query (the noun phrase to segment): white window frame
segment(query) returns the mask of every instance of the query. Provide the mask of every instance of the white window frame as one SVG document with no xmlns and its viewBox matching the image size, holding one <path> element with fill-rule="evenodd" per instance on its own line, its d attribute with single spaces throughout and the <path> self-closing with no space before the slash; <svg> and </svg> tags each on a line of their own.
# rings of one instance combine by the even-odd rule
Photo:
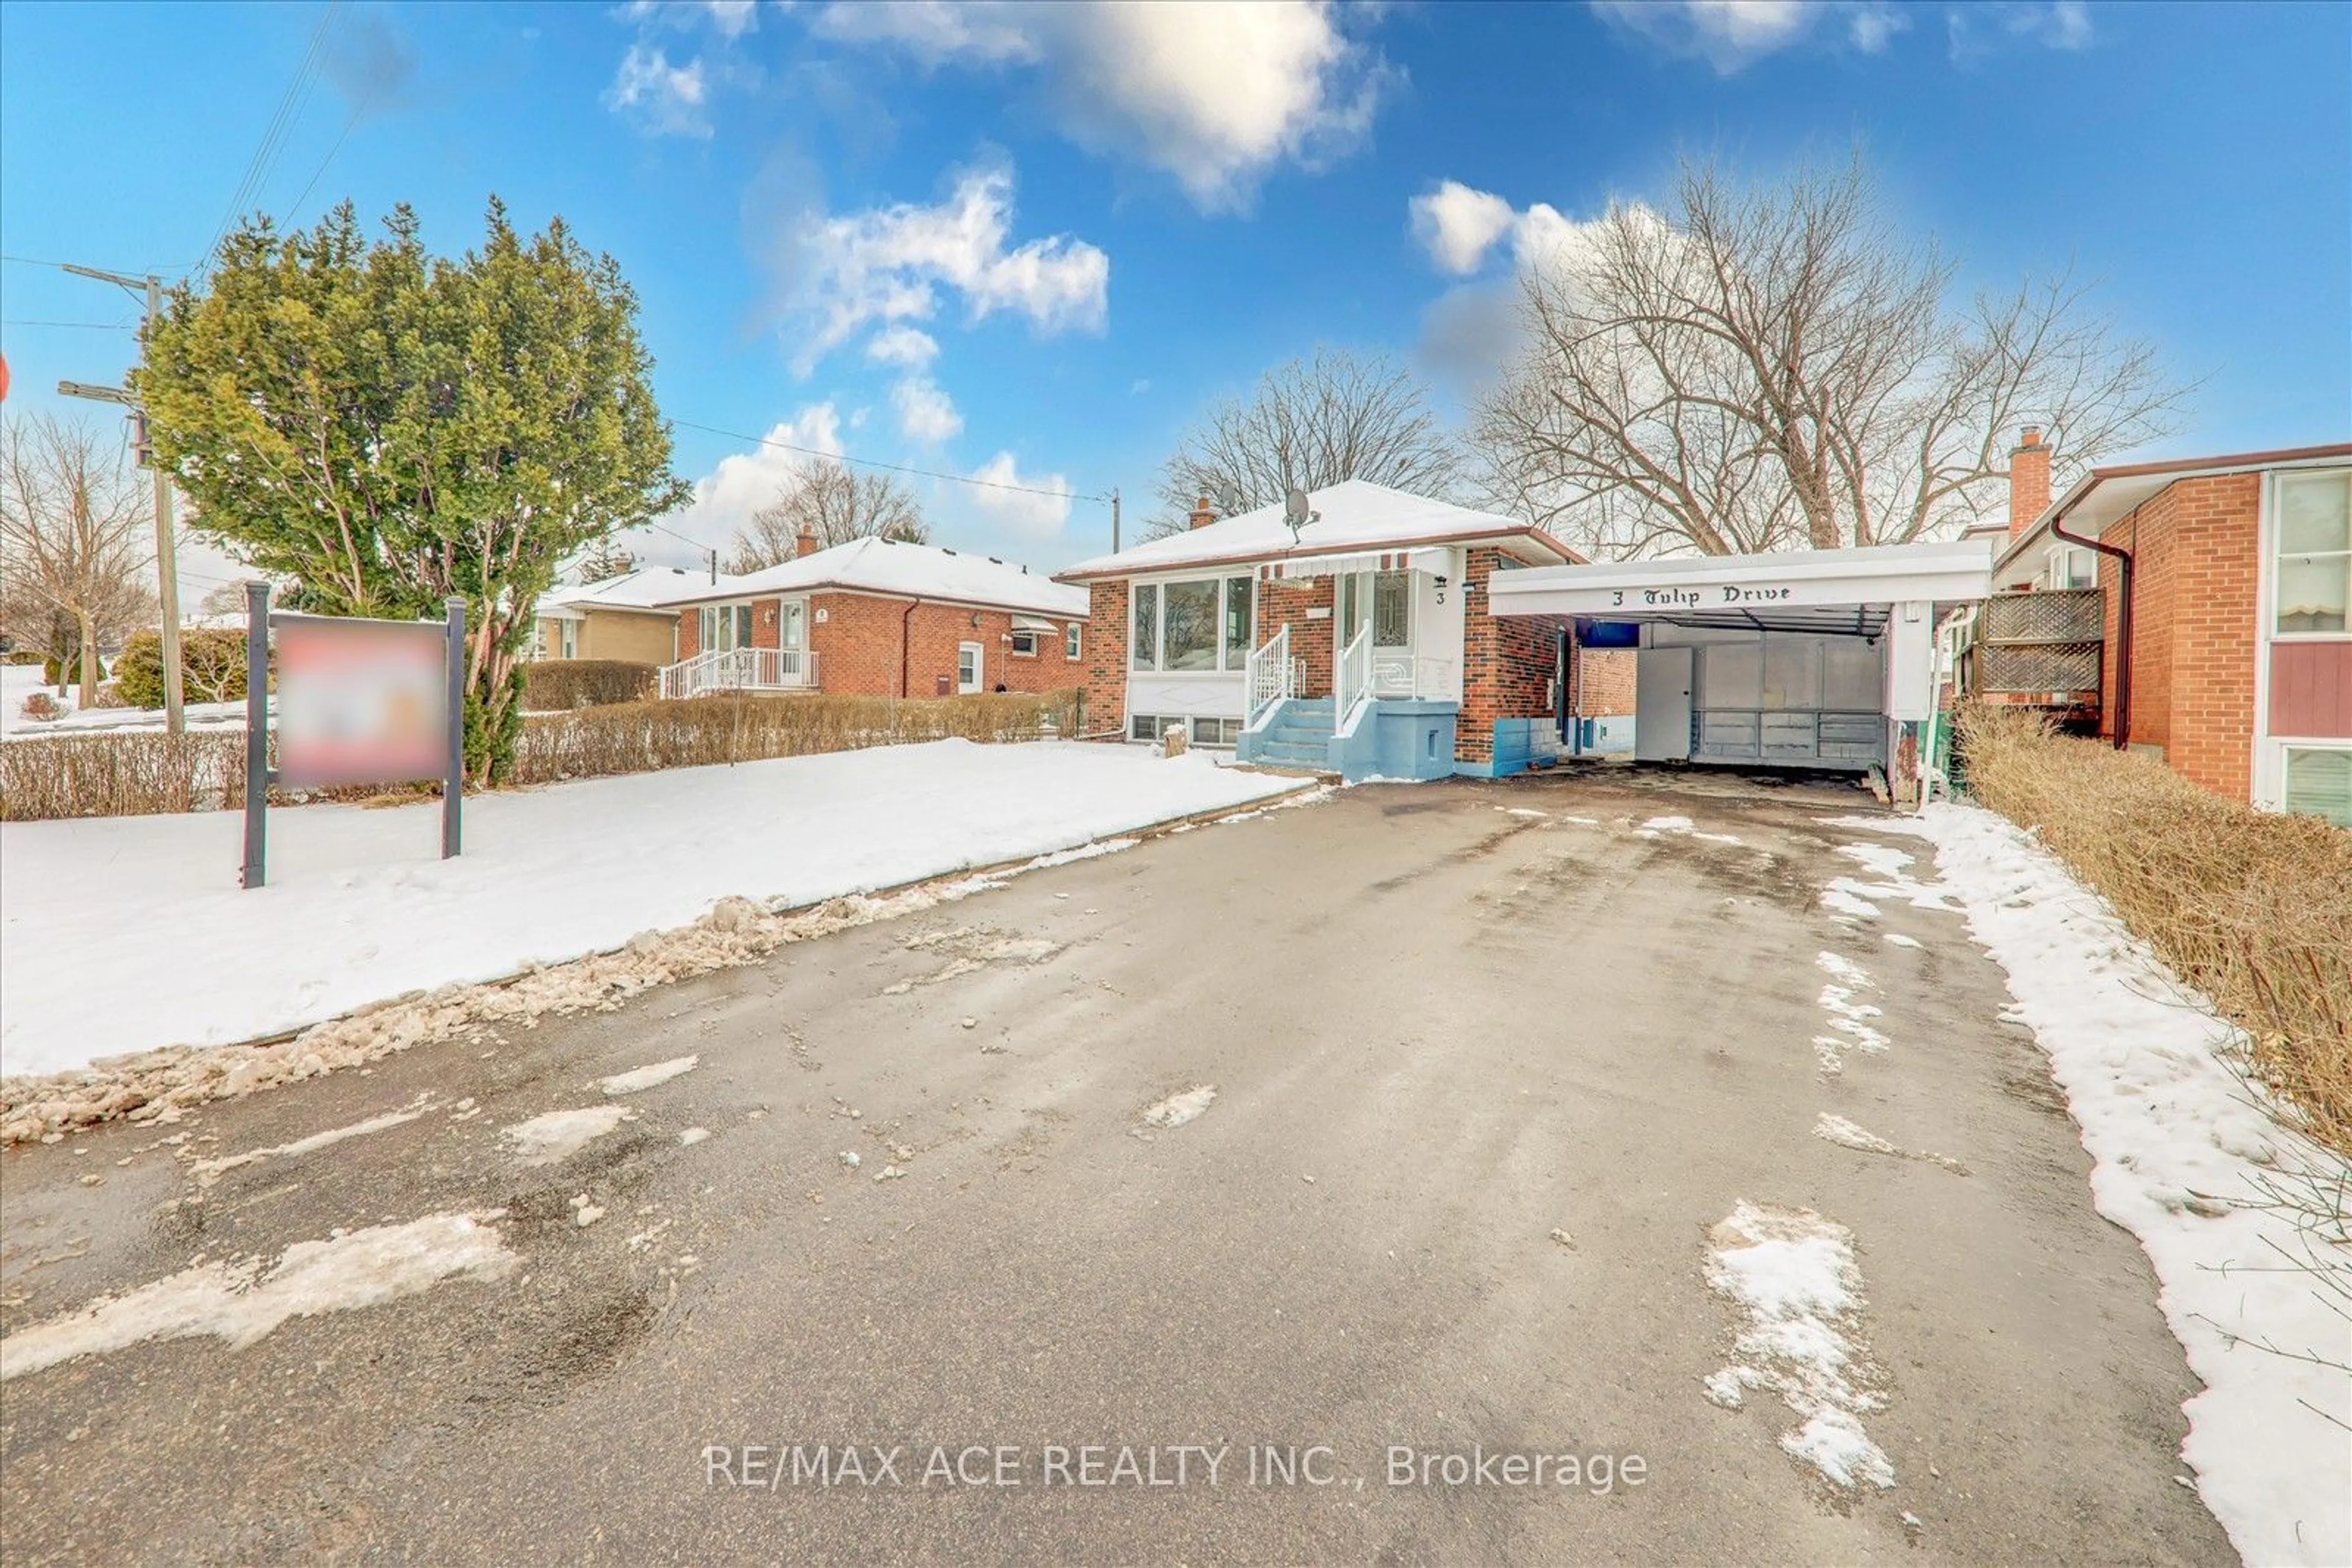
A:
<svg viewBox="0 0 2352 1568">
<path fill-rule="evenodd" d="M 1211 574 L 1195 573 L 1129 583 L 1126 656 L 1129 673 L 1176 679 L 1227 679 L 1245 672 L 1248 656 L 1254 650 L 1256 627 L 1255 568 Z M 1176 670 L 1165 668 L 1165 626 L 1168 587 L 1202 583 L 1215 584 L 1217 590 L 1212 622 L 1219 661 L 1205 669 Z M 1137 602 L 1142 588 L 1153 589 L 1154 615 L 1152 632 L 1153 664 L 1147 667 L 1136 663 Z M 1224 634 L 1234 584 L 1243 584 L 1251 596 L 1247 627 L 1242 647 L 1227 647 Z M 1073 647 L 1067 657 L 1078 658 L 1073 627 Z"/>
<path fill-rule="evenodd" d="M 2352 473 L 2339 459 L 2263 472 L 2257 530 L 2257 589 L 2254 606 L 2253 741 L 2251 750 L 2250 799 L 2260 810 L 2284 810 L 2285 750 L 2352 745 L 2347 738 L 2275 735 L 2270 731 L 2271 674 L 2274 644 L 2329 644 L 2352 642 L 2352 631 L 2279 633 L 2276 628 L 2278 539 L 2280 518 L 2279 483 L 2281 479 L 2314 473 Z"/>
<path fill-rule="evenodd" d="M 2262 623 L 2267 640 L 2281 642 L 2336 642 L 2352 640 L 2352 615 L 2345 630 L 2282 631 L 2277 628 L 2277 598 L 2282 562 L 2280 530 L 2283 508 L 2279 492 L 2284 484 L 2299 479 L 2332 479 L 2352 491 L 2352 467 L 2274 470 L 2267 476 L 2263 496 L 2263 527 L 2259 531 L 2263 552 L 2259 567 L 2264 585 Z M 2352 540 L 2347 540 L 2347 549 L 2341 553 L 2347 580 L 2347 609 L 2352 609 Z M 2329 556 L 2336 552 L 2308 552 Z"/>
<path fill-rule="evenodd" d="M 1076 660 L 1083 658 L 1083 623 L 1072 622 L 1065 627 L 1064 641 L 1064 658 L 1067 660 Z"/>
<path fill-rule="evenodd" d="M 956 675 L 956 689 L 959 695 L 977 694 L 987 690 L 983 644 L 972 641 L 959 642 Z M 964 675 L 964 657 L 970 654 L 972 672 L 971 681 L 967 685 Z"/>
<path fill-rule="evenodd" d="M 567 619 L 559 623 L 560 657 L 564 659 L 574 659 L 578 658 L 578 622 Z"/>
<path fill-rule="evenodd" d="M 2288 753 L 2292 752 L 2325 752 L 2352 754 L 2352 739 L 2337 738 L 2284 738 L 2273 742 L 2270 749 L 2273 754 L 2273 776 L 2277 780 L 2275 799 L 2269 807 L 2284 814 L 2292 809 L 2286 795 Z"/>
<path fill-rule="evenodd" d="M 1010 645 L 1012 657 L 1033 658 L 1038 657 L 1039 648 L 1038 639 L 1041 634 L 1034 630 L 1024 629 L 1015 629 L 1010 633 Z"/>
</svg>

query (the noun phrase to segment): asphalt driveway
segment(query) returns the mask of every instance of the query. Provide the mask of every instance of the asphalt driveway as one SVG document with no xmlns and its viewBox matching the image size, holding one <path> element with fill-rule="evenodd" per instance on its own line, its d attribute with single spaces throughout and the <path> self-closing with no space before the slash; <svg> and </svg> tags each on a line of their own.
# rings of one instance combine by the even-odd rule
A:
<svg viewBox="0 0 2352 1568">
<path fill-rule="evenodd" d="M 2187 1373 L 2137 1245 L 2092 1212 L 2085 1155 L 1994 967 L 1932 899 L 1880 898 L 1865 918 L 1823 892 L 1863 868 L 1855 794 L 1623 777 L 1368 787 L 1034 873 L 959 904 L 782 950 L 768 963 L 649 994 L 615 1011 L 441 1047 L 215 1109 L 174 1129 L 114 1127 L 0 1160 L 0 1321 L 11 1334 L 196 1265 L 441 1214 L 480 1213 L 513 1259 L 367 1307 L 289 1318 L 241 1349 L 198 1334 L 26 1371 L 0 1392 L 0 1552 L 28 1561 L 667 1561 L 2231 1562 L 2224 1536 L 2177 1477 Z M 1799 1416 L 1767 1387 L 1732 1409 L 1708 1395 L 1749 1321 L 1709 1273 L 1741 1204 L 1814 1216 L 1850 1236 L 1854 1300 L 1838 1317 L 1864 1426 L 1895 1480 L 1840 1485 L 1783 1447 Z M 502 1131 L 549 1111 L 633 1110 L 568 1158 L 528 1165 Z M 691 1055 L 692 1069 L 607 1097 L 600 1078 Z M 419 1114 L 306 1150 L 286 1146 L 415 1110 Z"/>
</svg>

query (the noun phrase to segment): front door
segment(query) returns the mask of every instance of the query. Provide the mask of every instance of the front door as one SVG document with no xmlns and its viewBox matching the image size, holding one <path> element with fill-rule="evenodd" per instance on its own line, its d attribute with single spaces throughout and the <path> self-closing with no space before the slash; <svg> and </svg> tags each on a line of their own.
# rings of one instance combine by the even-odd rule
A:
<svg viewBox="0 0 2352 1568">
<path fill-rule="evenodd" d="M 1411 694 L 1413 683 L 1412 622 L 1412 573 L 1405 571 L 1349 573 L 1341 577 L 1335 654 L 1344 651 L 1359 631 L 1369 625 L 1374 692 L 1381 695 Z"/>
<path fill-rule="evenodd" d="M 983 689 L 982 645 L 975 642 L 963 642 L 959 645 L 957 677 L 957 690 L 962 694 L 978 693 Z"/>
<path fill-rule="evenodd" d="M 1689 647 L 1642 647 L 1637 654 L 1634 752 L 1637 761 L 1688 761 L 1691 750 L 1693 649 Z"/>
</svg>

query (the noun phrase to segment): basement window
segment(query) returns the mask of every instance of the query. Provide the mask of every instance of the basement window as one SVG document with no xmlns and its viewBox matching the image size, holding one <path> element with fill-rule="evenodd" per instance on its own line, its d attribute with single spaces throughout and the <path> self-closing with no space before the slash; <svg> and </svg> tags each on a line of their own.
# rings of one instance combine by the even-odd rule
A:
<svg viewBox="0 0 2352 1568">
<path fill-rule="evenodd" d="M 2284 784 L 2283 806 L 2287 813 L 2316 816 L 2341 827 L 2352 828 L 2352 748 L 2290 746 L 2284 749 Z"/>
</svg>

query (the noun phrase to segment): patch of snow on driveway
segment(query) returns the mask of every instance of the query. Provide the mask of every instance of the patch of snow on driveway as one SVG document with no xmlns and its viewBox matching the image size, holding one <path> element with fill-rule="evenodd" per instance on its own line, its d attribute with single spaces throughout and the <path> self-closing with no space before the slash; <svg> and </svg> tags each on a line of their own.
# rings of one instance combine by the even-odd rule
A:
<svg viewBox="0 0 2352 1568">
<path fill-rule="evenodd" d="M 544 1165 L 566 1159 L 599 1137 L 606 1136 L 639 1114 L 635 1109 L 620 1106 L 598 1106 L 549 1112 L 501 1130 L 500 1136 L 527 1165 Z"/>
<path fill-rule="evenodd" d="M 1888 1048 L 1889 1038 L 1868 1021 L 1883 1016 L 1880 1007 L 1854 1000 L 1861 990 L 1876 988 L 1870 975 L 1860 966 L 1836 953 L 1824 951 L 1817 955 L 1817 965 L 1832 977 L 1820 993 L 1818 1003 L 1830 1016 L 1831 1034 L 1814 1037 L 1813 1043 L 1821 1070 L 1826 1074 L 1842 1073 L 1845 1052 L 1852 1047 L 1876 1054 Z"/>
<path fill-rule="evenodd" d="M 504 1215 L 497 1212 L 437 1214 L 403 1224 L 379 1226 L 293 1244 L 266 1273 L 257 1258 L 201 1264 L 0 1340 L 0 1382 L 84 1356 L 106 1354 L 143 1342 L 212 1335 L 236 1349 L 254 1343 L 290 1319 L 361 1309 L 415 1294 L 450 1278 L 498 1279 L 520 1262 L 488 1223 Z"/>
<path fill-rule="evenodd" d="M 2163 1313 L 2205 1390 L 2184 1404 L 2191 1426 L 2181 1448 L 2205 1503 L 2247 1563 L 2314 1565 L 2352 1563 L 2352 1511 L 2346 1505 L 2352 1445 L 2352 1375 L 2347 1375 L 2346 1301 L 2352 1300 L 2352 1265 L 2345 1244 L 2303 1231 L 2288 1214 L 2259 1206 L 2266 1190 L 2300 1173 L 2326 1186 L 2346 1180 L 2344 1162 L 2276 1123 L 2260 1109 L 2261 1094 L 2216 1053 L 2237 1051 L 2241 1039 L 2181 986 L 2098 899 L 2007 819 L 1969 805 L 1937 804 L 1912 820 L 1851 818 L 1843 826 L 1920 835 L 1934 845 L 1944 894 L 1965 910 L 1971 932 L 2006 972 L 2018 1018 L 2035 1033 L 2095 1163 L 2091 1186 L 2098 1212 L 2137 1237 L 2158 1273 Z"/>
<path fill-rule="evenodd" d="M 1879 1377 L 1856 1338 L 1864 1297 L 1849 1230 L 1809 1210 L 1781 1210 L 1742 1202 L 1711 1231 L 1706 1283 L 1746 1310 L 1748 1321 L 1735 1340 L 1738 1361 L 1709 1376 L 1705 1386 L 1709 1398 L 1729 1409 L 1741 1407 L 1747 1389 L 1774 1392 L 1803 1421 L 1780 1439 L 1783 1450 L 1846 1489 L 1865 1482 L 1883 1489 L 1895 1485 L 1895 1474 L 1887 1457 L 1866 1435 L 1859 1416 L 1885 1405 L 1871 1386 Z"/>
<path fill-rule="evenodd" d="M 600 1081 L 601 1091 L 607 1097 L 624 1096 L 657 1086 L 692 1070 L 699 1065 L 698 1054 L 652 1064 L 626 1072 L 607 1077 Z"/>
<path fill-rule="evenodd" d="M 1201 1115 L 1215 1099 L 1217 1091 L 1214 1086 L 1202 1085 L 1168 1097 L 1145 1110 L 1140 1119 L 1149 1125 L 1167 1129 L 1178 1128 Z"/>
</svg>

